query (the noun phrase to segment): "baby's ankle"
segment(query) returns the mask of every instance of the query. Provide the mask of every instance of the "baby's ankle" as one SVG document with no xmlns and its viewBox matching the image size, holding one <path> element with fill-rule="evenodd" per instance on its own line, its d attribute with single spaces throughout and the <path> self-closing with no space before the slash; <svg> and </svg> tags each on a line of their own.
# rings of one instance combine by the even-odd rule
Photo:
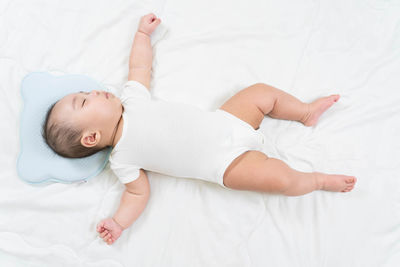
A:
<svg viewBox="0 0 400 267">
<path fill-rule="evenodd" d="M 315 181 L 316 186 L 316 190 L 324 190 L 326 178 L 326 175 L 322 173 L 316 172 L 313 173 L 313 174 Z"/>
<path fill-rule="evenodd" d="M 312 112 L 311 111 L 311 104 L 309 103 L 305 103 L 304 113 L 300 120 L 298 121 L 300 122 L 305 125 L 306 125 L 308 120 L 310 117 Z"/>
</svg>

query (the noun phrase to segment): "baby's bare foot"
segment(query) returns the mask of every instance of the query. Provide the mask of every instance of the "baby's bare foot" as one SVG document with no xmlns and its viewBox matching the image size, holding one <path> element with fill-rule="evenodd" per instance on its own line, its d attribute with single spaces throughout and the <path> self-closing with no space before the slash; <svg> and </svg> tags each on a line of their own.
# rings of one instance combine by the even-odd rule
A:
<svg viewBox="0 0 400 267">
<path fill-rule="evenodd" d="M 352 190 L 357 180 L 357 178 L 353 176 L 339 175 L 334 175 L 318 173 L 318 177 L 320 180 L 320 188 L 321 190 L 337 192 L 348 192 Z"/>
<path fill-rule="evenodd" d="M 329 108 L 336 102 L 339 100 L 340 96 L 338 95 L 330 95 L 332 96 L 324 97 L 320 98 L 313 102 L 309 104 L 309 111 L 305 118 L 302 122 L 305 126 L 312 126 L 316 124 L 320 116 Z"/>
</svg>

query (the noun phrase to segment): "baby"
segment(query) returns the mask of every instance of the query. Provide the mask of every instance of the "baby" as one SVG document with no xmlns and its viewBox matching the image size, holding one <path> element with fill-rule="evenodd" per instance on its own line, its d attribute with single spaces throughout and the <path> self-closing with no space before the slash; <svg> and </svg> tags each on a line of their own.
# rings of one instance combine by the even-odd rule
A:
<svg viewBox="0 0 400 267">
<path fill-rule="evenodd" d="M 224 187 L 239 190 L 249 190 L 281 194 L 289 196 L 298 196 L 318 190 L 341 192 L 350 192 L 356 183 L 356 178 L 352 176 L 326 174 L 317 172 L 302 172 L 292 169 L 281 160 L 269 157 L 262 152 L 265 137 L 258 129 L 265 115 L 273 118 L 298 121 L 307 126 L 314 126 L 321 115 L 339 99 L 339 95 L 333 95 L 321 98 L 311 103 L 304 103 L 292 96 L 271 86 L 261 83 L 254 84 L 238 92 L 215 111 L 207 111 L 188 104 L 152 99 L 149 89 L 152 65 L 152 49 L 150 39 L 152 33 L 162 21 L 153 14 L 149 14 L 142 17 L 132 45 L 129 64 L 128 81 L 123 88 L 120 98 L 103 91 L 80 92 L 65 96 L 50 107 L 43 127 L 43 136 L 50 147 L 61 156 L 73 158 L 85 157 L 111 146 L 110 167 L 125 187 L 118 209 L 112 218 L 103 219 L 96 227 L 99 234 L 107 244 L 113 244 L 120 236 L 140 215 L 145 207 L 150 195 L 150 186 L 145 170 L 158 172 L 177 177 L 195 178 L 217 183 Z"/>
</svg>

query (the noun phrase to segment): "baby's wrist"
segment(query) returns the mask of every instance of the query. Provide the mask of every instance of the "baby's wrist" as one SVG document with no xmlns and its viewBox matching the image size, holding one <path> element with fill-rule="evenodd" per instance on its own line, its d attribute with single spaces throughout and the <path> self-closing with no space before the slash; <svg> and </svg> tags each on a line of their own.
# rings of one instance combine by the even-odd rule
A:
<svg viewBox="0 0 400 267">
<path fill-rule="evenodd" d="M 139 28 L 137 31 L 138 32 L 143 34 L 149 37 L 150 37 L 151 34 L 150 34 L 143 30 Z"/>
<path fill-rule="evenodd" d="M 118 222 L 115 218 L 112 217 L 112 219 L 114 222 L 116 224 L 120 227 L 122 231 L 126 229 L 119 223 Z"/>
</svg>

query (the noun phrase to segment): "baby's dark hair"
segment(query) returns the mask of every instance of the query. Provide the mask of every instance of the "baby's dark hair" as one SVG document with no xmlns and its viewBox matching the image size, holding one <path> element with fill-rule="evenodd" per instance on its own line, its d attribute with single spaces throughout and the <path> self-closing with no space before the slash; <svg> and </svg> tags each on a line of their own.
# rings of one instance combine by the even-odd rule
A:
<svg viewBox="0 0 400 267">
<path fill-rule="evenodd" d="M 54 107 L 58 101 L 49 107 L 44 121 L 42 125 L 42 136 L 47 145 L 58 155 L 67 158 L 81 158 L 90 156 L 104 149 L 106 147 L 86 147 L 81 144 L 81 140 L 83 129 L 78 129 L 76 125 L 73 125 L 69 122 L 54 122 L 49 126 L 49 121 Z"/>
</svg>

